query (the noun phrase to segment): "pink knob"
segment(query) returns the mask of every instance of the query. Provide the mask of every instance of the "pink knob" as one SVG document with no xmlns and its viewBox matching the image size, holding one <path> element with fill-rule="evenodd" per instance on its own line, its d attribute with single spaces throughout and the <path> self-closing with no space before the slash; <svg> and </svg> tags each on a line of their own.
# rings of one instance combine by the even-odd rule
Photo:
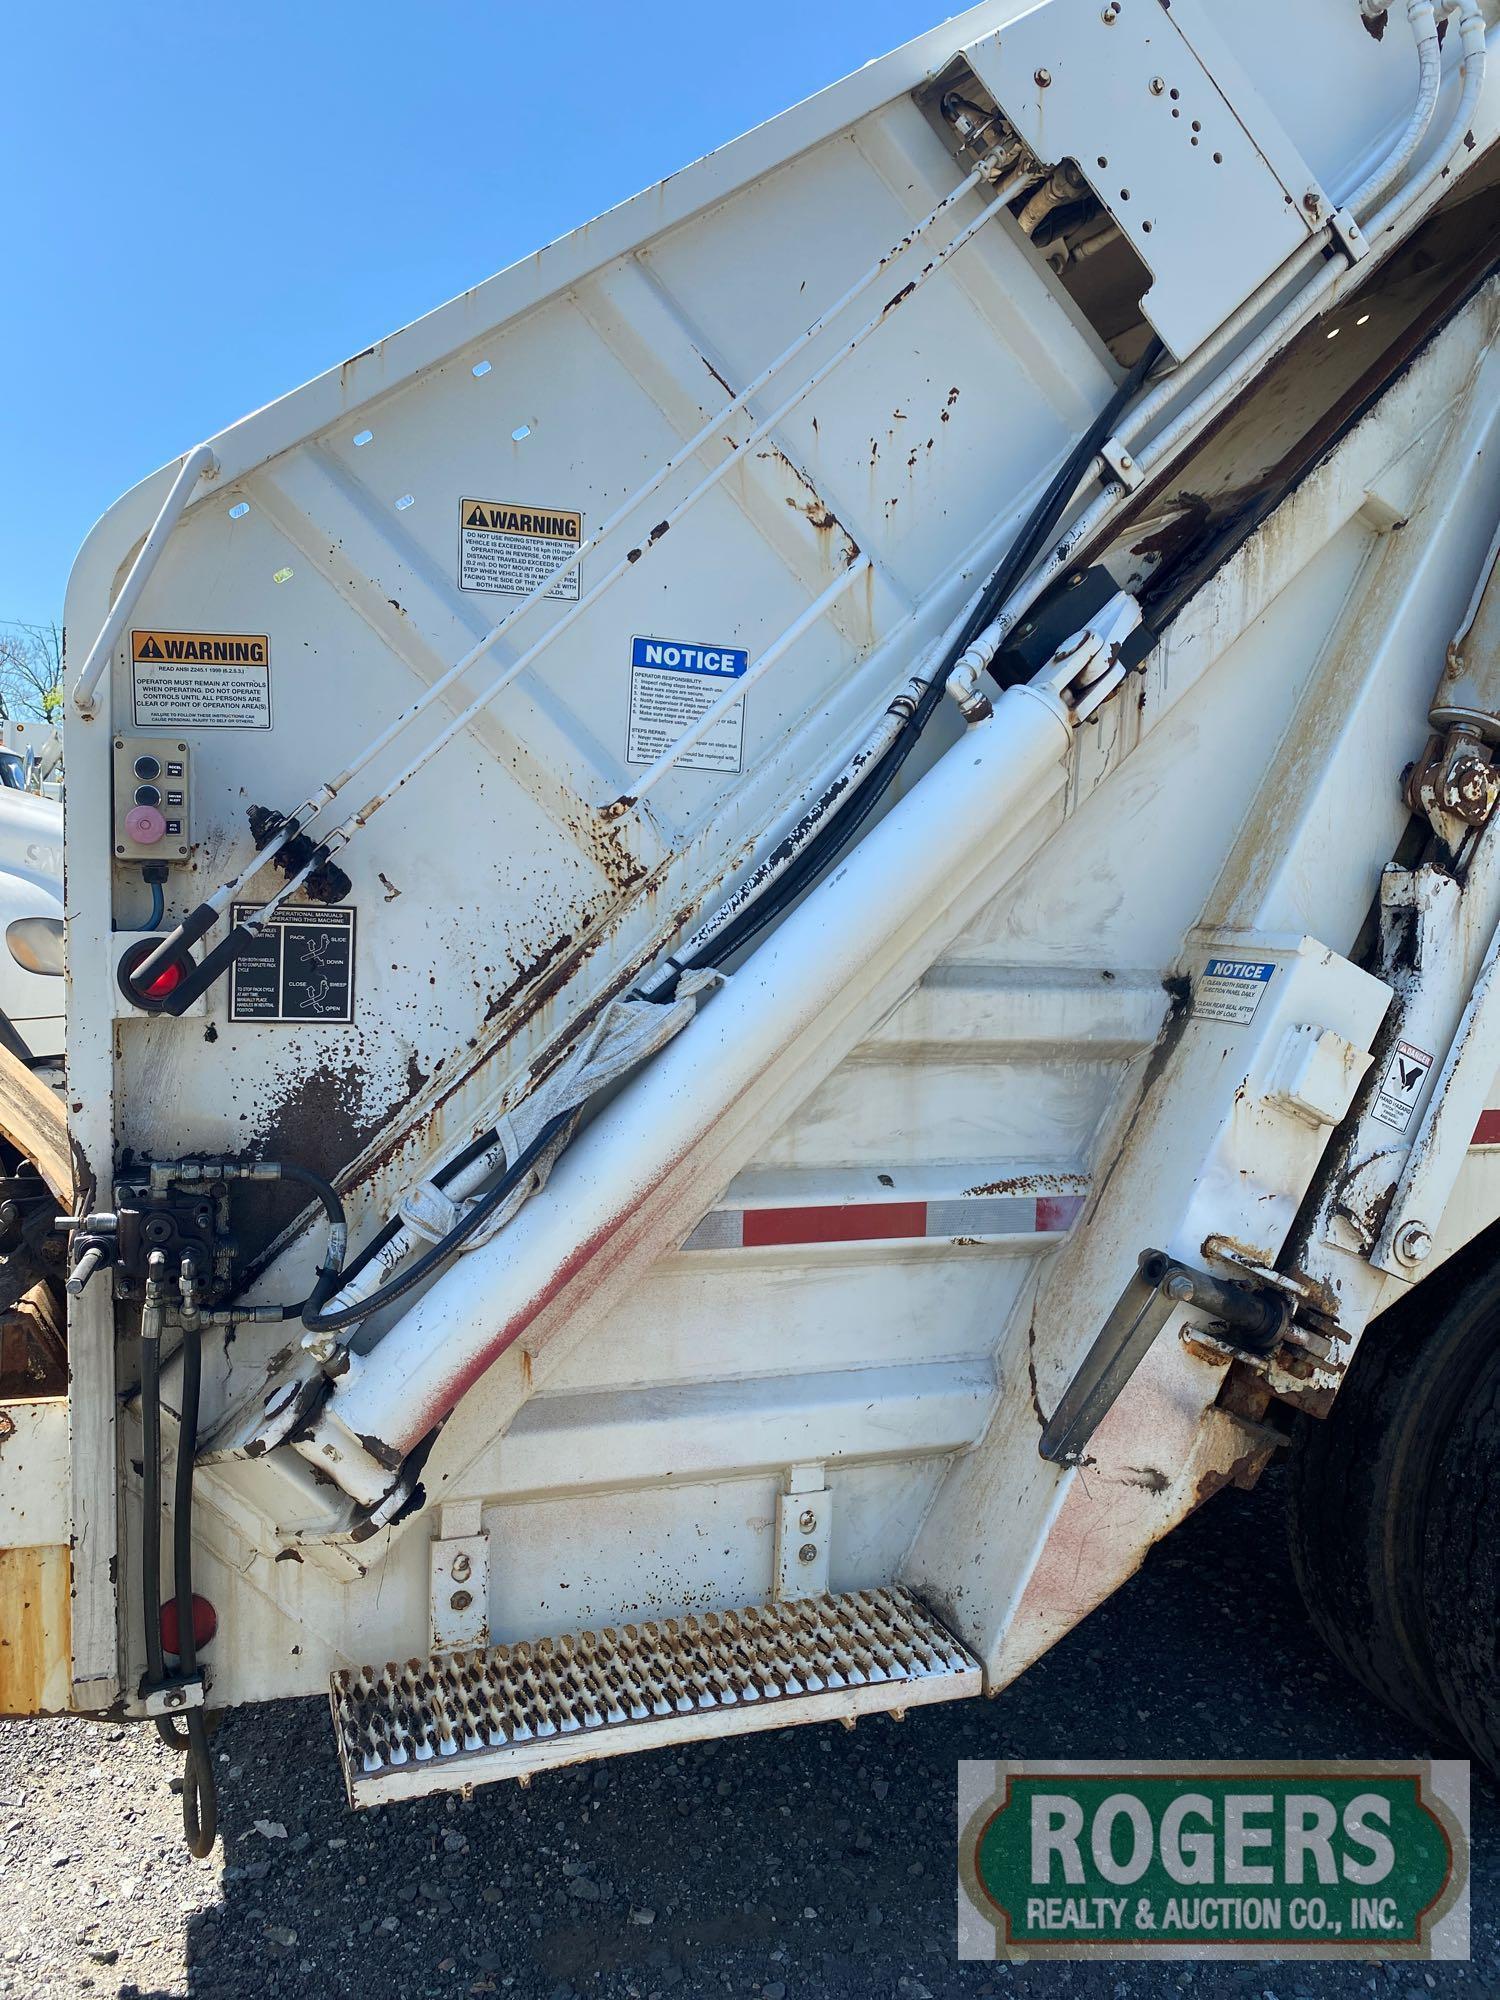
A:
<svg viewBox="0 0 1500 2000">
<path fill-rule="evenodd" d="M 139 805 L 131 808 L 125 816 L 125 830 L 132 842 L 138 845 L 153 845 L 162 838 L 166 830 L 165 817 L 157 807 L 149 805 Z"/>
</svg>

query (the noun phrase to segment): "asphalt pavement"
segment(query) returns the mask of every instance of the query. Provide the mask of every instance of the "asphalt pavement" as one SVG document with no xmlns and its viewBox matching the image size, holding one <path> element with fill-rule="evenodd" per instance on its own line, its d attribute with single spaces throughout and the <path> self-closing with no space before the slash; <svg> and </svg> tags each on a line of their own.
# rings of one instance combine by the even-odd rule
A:
<svg viewBox="0 0 1500 2000">
<path fill-rule="evenodd" d="M 1472 1961 L 1467 1965 L 1133 1964 L 998 1966 L 960 1964 L 955 1957 L 955 1766 L 961 1758 L 1411 1757 L 1433 1749 L 1348 1683 L 1308 1630 L 1288 1567 L 1275 1480 L 1249 1495 L 1226 1491 L 1151 1555 L 1140 1575 L 1001 1698 L 912 1711 L 907 1719 L 797 1729 L 614 1760 L 455 1797 L 351 1814 L 345 1804 L 324 1703 L 285 1702 L 227 1717 L 216 1741 L 224 1841 L 209 1862 L 192 1862 L 180 1847 L 173 1756 L 146 1734 L 78 1723 L 0 1723 L 0 1996 L 320 1996 L 372 2000 L 494 1993 L 515 2000 L 604 2000 L 727 1995 L 779 2000 L 969 2000 L 1022 1992 L 1113 2000 L 1182 1993 L 1245 2000 L 1313 2000 L 1313 1996 L 1500 1996 L 1498 1795 L 1475 1777 Z"/>
</svg>

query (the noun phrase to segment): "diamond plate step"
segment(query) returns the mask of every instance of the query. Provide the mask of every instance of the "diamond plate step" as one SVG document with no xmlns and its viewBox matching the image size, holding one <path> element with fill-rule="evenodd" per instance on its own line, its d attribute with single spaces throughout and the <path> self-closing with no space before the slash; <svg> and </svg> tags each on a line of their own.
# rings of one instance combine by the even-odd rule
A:
<svg viewBox="0 0 1500 2000">
<path fill-rule="evenodd" d="M 350 1801 L 357 1808 L 675 1742 L 903 1708 L 980 1693 L 983 1677 L 977 1661 L 903 1588 L 884 1588 L 575 1633 L 476 1652 L 436 1654 L 424 1661 L 338 1672 L 331 1687 L 334 1728 Z"/>
</svg>

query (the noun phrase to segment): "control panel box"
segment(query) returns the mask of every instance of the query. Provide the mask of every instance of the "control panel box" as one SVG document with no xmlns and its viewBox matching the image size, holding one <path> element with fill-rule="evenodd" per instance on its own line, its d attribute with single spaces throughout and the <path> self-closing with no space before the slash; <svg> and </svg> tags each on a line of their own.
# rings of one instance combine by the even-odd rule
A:
<svg viewBox="0 0 1500 2000">
<path fill-rule="evenodd" d="M 114 774 L 113 848 L 116 859 L 176 863 L 186 860 L 191 845 L 190 756 L 187 744 L 174 735 L 119 734 L 113 740 Z"/>
</svg>

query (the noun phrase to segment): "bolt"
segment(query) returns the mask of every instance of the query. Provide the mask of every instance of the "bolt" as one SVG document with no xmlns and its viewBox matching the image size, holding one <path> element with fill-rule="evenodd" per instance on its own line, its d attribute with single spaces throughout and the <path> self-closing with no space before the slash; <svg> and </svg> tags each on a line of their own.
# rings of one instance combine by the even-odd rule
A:
<svg viewBox="0 0 1500 2000">
<path fill-rule="evenodd" d="M 451 1565 L 450 1574 L 454 1580 L 461 1583 L 467 1580 L 471 1574 L 472 1568 L 471 1559 L 467 1553 L 459 1552 L 454 1557 Z"/>
<path fill-rule="evenodd" d="M 466 1590 L 460 1590 L 453 1593 L 450 1599 L 450 1608 L 458 1613 L 468 1610 L 473 1602 L 472 1593 Z"/>
<path fill-rule="evenodd" d="M 812 1542 L 806 1542 L 798 1550 L 798 1561 L 804 1564 L 810 1564 L 816 1560 L 818 1555 L 818 1549 L 816 1544 Z"/>
<path fill-rule="evenodd" d="M 1430 1256 L 1433 1246 L 1433 1239 L 1430 1231 L 1424 1223 L 1413 1221 L 1402 1226 L 1395 1238 L 1393 1248 L 1398 1261 L 1410 1265 L 1420 1264 Z"/>
<path fill-rule="evenodd" d="M 163 1697 L 164 1707 L 179 1707 L 183 1705 L 186 1696 L 182 1690 L 168 1690 Z"/>
<path fill-rule="evenodd" d="M 1165 79 L 1158 75 L 1151 79 L 1149 88 L 1153 95 L 1158 96 L 1164 94 L 1166 87 Z"/>
<path fill-rule="evenodd" d="M 799 1518 L 799 1528 L 805 1534 L 810 1534 L 817 1526 L 816 1513 L 809 1507 L 803 1511 Z"/>
<path fill-rule="evenodd" d="M 1045 68 L 1038 68 L 1034 74 L 1034 80 L 1039 87 L 1044 89 L 1051 86 L 1052 80 L 1051 72 Z"/>
<path fill-rule="evenodd" d="M 1100 17 L 1105 25 L 1113 25 L 1119 16 L 1120 8 L 1117 4 L 1110 4 L 1105 7 Z"/>
</svg>

